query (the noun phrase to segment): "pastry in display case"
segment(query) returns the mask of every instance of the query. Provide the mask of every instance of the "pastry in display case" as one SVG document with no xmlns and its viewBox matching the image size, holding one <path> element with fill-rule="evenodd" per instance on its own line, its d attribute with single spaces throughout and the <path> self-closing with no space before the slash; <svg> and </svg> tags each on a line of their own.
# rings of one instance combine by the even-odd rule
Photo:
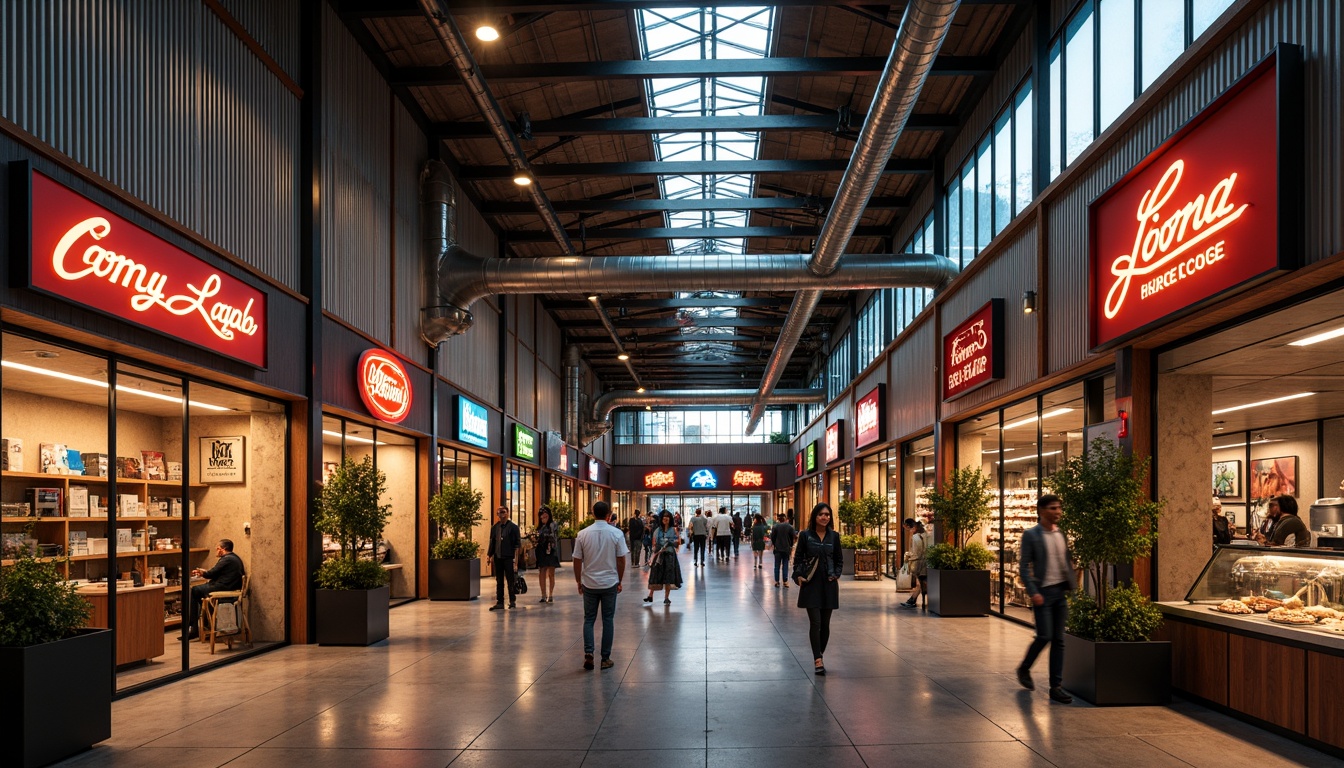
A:
<svg viewBox="0 0 1344 768">
<path fill-rule="evenodd" d="M 1270 622 L 1285 626 L 1332 633 L 1344 633 L 1344 552 L 1325 550 L 1239 546 L 1218 548 L 1185 598 L 1188 604 L 1206 606 L 1209 610 L 1237 617 L 1248 622 Z"/>
</svg>

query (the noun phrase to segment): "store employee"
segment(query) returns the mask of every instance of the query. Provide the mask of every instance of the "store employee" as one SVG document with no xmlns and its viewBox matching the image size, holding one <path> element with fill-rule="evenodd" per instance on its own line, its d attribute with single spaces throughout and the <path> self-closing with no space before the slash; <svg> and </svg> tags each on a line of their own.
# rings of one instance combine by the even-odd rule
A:
<svg viewBox="0 0 1344 768">
<path fill-rule="evenodd" d="M 1306 525 L 1297 515 L 1298 507 L 1296 499 L 1286 494 L 1271 498 L 1268 507 L 1269 519 L 1274 522 L 1268 536 L 1256 534 L 1256 540 L 1269 546 L 1311 547 L 1311 537 Z"/>
<path fill-rule="evenodd" d="M 213 569 L 205 570 L 197 568 L 191 571 L 192 577 L 203 577 L 211 580 L 206 583 L 193 586 L 190 590 L 191 613 L 188 638 L 195 639 L 198 635 L 198 625 L 201 603 L 209 593 L 217 591 L 235 591 L 241 589 L 245 569 L 241 558 L 233 552 L 234 543 L 229 539 L 220 539 L 215 550 L 218 559 Z"/>
</svg>

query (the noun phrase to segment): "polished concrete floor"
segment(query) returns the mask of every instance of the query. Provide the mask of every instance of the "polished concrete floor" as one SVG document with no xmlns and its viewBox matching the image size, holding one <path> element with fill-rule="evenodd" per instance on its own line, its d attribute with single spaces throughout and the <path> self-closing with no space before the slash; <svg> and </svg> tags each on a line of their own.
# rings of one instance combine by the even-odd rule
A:
<svg viewBox="0 0 1344 768">
<path fill-rule="evenodd" d="M 569 568 L 559 571 L 556 602 L 539 605 L 535 572 L 517 611 L 489 612 L 493 583 L 483 583 L 483 600 L 466 603 L 415 603 L 392 609 L 392 638 L 369 648 L 289 647 L 116 702 L 112 739 L 65 765 L 156 766 L 342 766 L 559 768 L 585 766 L 770 768 L 876 766 L 1218 766 L 1341 765 L 1341 761 L 1193 704 L 1143 708 L 1094 708 L 1080 702 L 1064 707 L 1018 687 L 1011 673 L 1030 639 L 1030 630 L 998 618 L 944 619 L 897 608 L 891 582 L 844 582 L 826 660 L 829 676 L 813 677 L 805 613 L 794 606 L 795 591 L 774 588 L 766 570 L 754 570 L 744 548 L 742 560 L 695 569 L 683 553 L 687 583 L 668 606 L 641 603 L 645 570 L 636 572 L 618 602 L 613 670 L 582 670 L 581 605 Z M 1036 679 L 1046 676 L 1042 658 Z"/>
</svg>

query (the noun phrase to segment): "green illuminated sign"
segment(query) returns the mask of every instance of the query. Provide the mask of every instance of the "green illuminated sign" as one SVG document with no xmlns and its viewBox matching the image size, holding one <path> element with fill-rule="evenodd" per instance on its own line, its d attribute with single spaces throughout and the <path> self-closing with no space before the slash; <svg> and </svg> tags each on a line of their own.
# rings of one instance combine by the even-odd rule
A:
<svg viewBox="0 0 1344 768">
<path fill-rule="evenodd" d="M 807 445 L 805 455 L 805 461 L 804 468 L 805 472 L 811 472 L 816 470 L 817 466 L 817 443 L 814 441 Z"/>
<path fill-rule="evenodd" d="M 522 425 L 514 424 L 514 455 L 518 458 L 530 461 L 536 461 L 536 434 Z"/>
</svg>

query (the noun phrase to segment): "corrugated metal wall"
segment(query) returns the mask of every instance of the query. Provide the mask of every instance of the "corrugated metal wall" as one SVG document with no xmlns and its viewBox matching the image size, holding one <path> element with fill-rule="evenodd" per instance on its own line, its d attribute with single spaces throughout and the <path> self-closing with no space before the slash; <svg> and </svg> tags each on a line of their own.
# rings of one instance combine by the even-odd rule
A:
<svg viewBox="0 0 1344 768">
<path fill-rule="evenodd" d="M 499 397 L 500 370 L 498 341 L 500 330 L 500 315 L 490 301 L 481 300 L 472 307 L 474 322 L 470 330 L 445 342 L 440 349 L 438 373 L 459 388 L 471 394 L 472 399 L 500 408 L 505 408 Z"/>
<path fill-rule="evenodd" d="M 386 344 L 391 342 L 390 223 L 390 161 L 391 97 L 389 87 L 335 14 L 323 4 L 323 72 L 326 89 L 322 102 L 324 131 L 321 175 L 322 223 L 324 278 L 324 309 Z"/>
<path fill-rule="evenodd" d="M 536 347 L 536 328 L 537 300 L 532 296 L 519 296 L 509 303 L 513 315 L 509 330 L 516 335 L 519 342 L 530 351 L 534 351 Z"/>
<path fill-rule="evenodd" d="M 930 316 L 908 333 L 904 341 L 892 354 L 889 360 L 888 386 L 886 391 L 887 405 L 887 437 L 893 439 L 929 428 L 936 419 L 935 409 L 939 394 L 936 389 L 934 367 L 938 348 L 933 320 Z"/>
<path fill-rule="evenodd" d="M 195 2 L 139 4 L 68 2 L 0 2 L 0 113 L 118 187 L 288 287 L 298 287 L 296 152 L 298 145 L 298 102 L 214 14 Z"/>
<path fill-rule="evenodd" d="M 263 49 L 291 79 L 298 80 L 300 68 L 300 47 L 297 42 L 301 39 L 300 25 L 301 17 L 299 0 L 219 0 L 220 4 L 238 21 L 244 26 Z"/>
<path fill-rule="evenodd" d="M 970 282 L 941 305 L 942 333 L 947 334 L 981 308 L 992 298 L 1005 298 L 1005 325 L 1003 332 L 1005 359 L 1005 379 L 984 386 L 956 400 L 944 404 L 942 414 L 945 419 L 969 410 L 1010 390 L 1029 385 L 1038 378 L 1037 327 L 1042 315 L 1023 313 L 1021 297 L 1026 290 L 1035 290 L 1037 286 L 1036 267 L 1037 227 L 1030 225 L 1021 230 L 1017 238 L 1000 251 L 991 263 L 971 277 Z M 941 354 L 941 342 L 938 342 L 935 354 Z"/>
<path fill-rule="evenodd" d="M 537 332 L 536 345 L 541 361 L 555 372 L 561 373 L 563 369 L 563 358 L 562 349 L 563 335 L 558 324 L 550 313 L 539 307 L 537 315 Z"/>
<path fill-rule="evenodd" d="M 536 360 L 535 376 L 537 409 L 536 418 L 537 428 L 544 431 L 559 431 L 563 430 L 562 407 L 562 379 L 560 375 L 544 366 L 540 360 Z"/>
<path fill-rule="evenodd" d="M 515 364 L 510 388 L 515 392 L 515 404 L 511 412 L 519 422 L 536 427 L 536 363 L 534 355 L 526 347 L 515 343 Z M 511 335 L 510 341 L 515 341 Z"/>
<path fill-rule="evenodd" d="M 393 107 L 392 149 L 395 154 L 393 192 L 395 207 L 394 221 L 395 251 L 395 348 L 412 359 L 423 361 L 427 359 L 428 347 L 420 336 L 421 311 L 431 290 L 425 275 L 426 259 L 422 246 L 419 175 L 428 157 L 428 141 L 399 100 Z"/>
</svg>

